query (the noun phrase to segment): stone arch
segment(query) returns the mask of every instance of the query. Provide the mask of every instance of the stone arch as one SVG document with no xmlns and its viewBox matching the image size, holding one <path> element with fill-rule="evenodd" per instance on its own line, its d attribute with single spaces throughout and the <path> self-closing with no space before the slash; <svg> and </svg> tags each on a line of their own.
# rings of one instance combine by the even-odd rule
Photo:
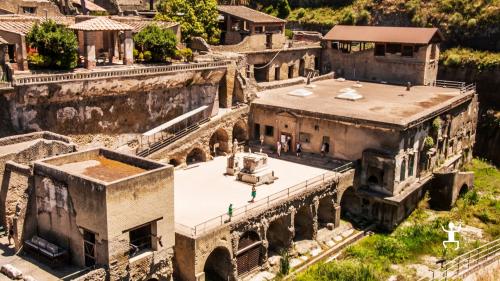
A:
<svg viewBox="0 0 500 281">
<path fill-rule="evenodd" d="M 168 163 L 171 165 L 173 165 L 175 167 L 179 166 L 181 163 L 181 161 L 177 159 L 173 158 L 171 159 L 170 159 Z"/>
<path fill-rule="evenodd" d="M 313 220 L 314 218 L 312 210 L 311 205 L 307 204 L 298 209 L 294 217 L 294 226 L 295 232 L 294 239 L 295 241 L 304 240 L 313 240 L 314 236 Z"/>
<path fill-rule="evenodd" d="M 355 187 L 350 186 L 341 194 L 339 199 L 341 208 L 341 216 L 346 219 L 351 219 L 361 213 L 361 206 L 360 199 L 356 194 L 354 188 Z"/>
<path fill-rule="evenodd" d="M 241 276 L 257 268 L 261 265 L 262 245 L 262 240 L 257 232 L 250 230 L 241 235 L 239 239 L 237 253 L 236 258 L 237 262 L 238 276 Z"/>
<path fill-rule="evenodd" d="M 247 140 L 248 140 L 248 127 L 246 123 L 242 120 L 239 120 L 239 121 L 235 123 L 233 127 L 232 132 L 233 139 L 237 138 L 238 142 L 243 142 Z"/>
<path fill-rule="evenodd" d="M 335 223 L 335 215 L 334 200 L 333 195 L 329 195 L 322 198 L 319 200 L 318 211 L 318 221 L 319 225 L 324 227 L 325 226 L 329 223 Z"/>
<path fill-rule="evenodd" d="M 214 156 L 221 155 L 224 153 L 229 153 L 229 137 L 227 132 L 223 128 L 219 128 L 214 132 L 210 138 L 209 145 L 210 153 Z"/>
<path fill-rule="evenodd" d="M 151 278 L 149 279 L 147 280 L 149 281 L 160 281 L 156 278 Z"/>
<path fill-rule="evenodd" d="M 231 254 L 229 250 L 225 247 L 219 246 L 214 249 L 207 258 L 204 265 L 205 280 L 217 281 L 221 281 L 232 280 L 231 276 L 233 275 L 232 268 L 232 263 Z"/>
<path fill-rule="evenodd" d="M 461 197 L 465 195 L 469 190 L 469 188 L 467 184 L 465 182 L 460 188 L 458 193 L 458 197 Z"/>
<path fill-rule="evenodd" d="M 283 252 L 291 248 L 291 243 L 293 238 L 292 233 L 289 228 L 290 226 L 291 216 L 289 213 L 288 215 L 278 218 L 271 222 L 270 223 L 266 235 L 268 243 L 268 248 L 269 256 L 273 254 L 280 254 L 282 250 Z"/>
<path fill-rule="evenodd" d="M 186 159 L 186 164 L 191 164 L 199 162 L 205 162 L 207 158 L 205 152 L 201 149 L 197 147 L 195 148 L 194 148 L 187 154 Z"/>
</svg>

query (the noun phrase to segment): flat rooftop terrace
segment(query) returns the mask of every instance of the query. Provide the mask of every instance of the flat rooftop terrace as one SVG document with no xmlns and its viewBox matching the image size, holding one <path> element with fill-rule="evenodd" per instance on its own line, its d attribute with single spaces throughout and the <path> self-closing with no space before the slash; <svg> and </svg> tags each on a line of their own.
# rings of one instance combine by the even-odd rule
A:
<svg viewBox="0 0 500 281">
<path fill-rule="evenodd" d="M 89 177 L 98 179 L 106 182 L 110 182 L 114 181 L 131 176 L 139 174 L 147 170 L 134 166 L 121 162 L 115 160 L 109 159 L 101 155 L 99 155 L 92 159 L 75 162 L 68 163 L 60 165 L 59 164 L 59 168 L 65 171 L 73 174 L 77 174 L 84 175 Z"/>
<path fill-rule="evenodd" d="M 318 116 L 345 121 L 355 122 L 359 120 L 388 125 L 407 126 L 412 122 L 454 104 L 472 98 L 472 92 L 461 93 L 461 89 L 425 86 L 412 86 L 410 91 L 407 91 L 405 86 L 384 84 L 380 83 L 361 82 L 360 87 L 356 87 L 357 82 L 348 80 L 342 81 L 330 79 L 311 83 L 315 88 L 308 88 L 303 85 L 299 85 L 263 91 L 258 94 L 259 98 L 253 101 L 255 106 L 271 107 L 296 111 L 300 114 Z M 351 89 L 363 97 L 357 100 L 348 100 L 336 98 L 337 96 Z M 291 92 L 304 92 L 303 90 L 311 92 L 303 95 L 292 95 Z"/>
<path fill-rule="evenodd" d="M 140 176 L 153 170 L 166 167 L 165 165 L 145 159 L 136 157 L 102 148 L 95 149 L 57 156 L 36 162 L 38 165 L 45 166 L 50 170 L 54 171 L 58 170 L 70 175 L 88 179 L 86 180 L 97 181 L 106 184 L 136 176 Z"/>
<path fill-rule="evenodd" d="M 236 180 L 235 176 L 223 175 L 226 171 L 227 157 L 217 157 L 210 161 L 199 163 L 191 166 L 183 170 L 177 170 L 174 172 L 175 216 L 175 222 L 182 225 L 192 228 L 206 221 L 227 213 L 228 206 L 232 203 L 235 210 L 241 207 L 257 204 L 248 202 L 251 198 L 251 185 Z M 330 170 L 312 167 L 300 164 L 268 157 L 268 163 L 269 169 L 273 170 L 275 177 L 279 177 L 271 185 L 264 184 L 256 187 L 257 192 L 256 201 L 281 191 L 287 190 L 288 188 L 329 172 Z"/>
</svg>

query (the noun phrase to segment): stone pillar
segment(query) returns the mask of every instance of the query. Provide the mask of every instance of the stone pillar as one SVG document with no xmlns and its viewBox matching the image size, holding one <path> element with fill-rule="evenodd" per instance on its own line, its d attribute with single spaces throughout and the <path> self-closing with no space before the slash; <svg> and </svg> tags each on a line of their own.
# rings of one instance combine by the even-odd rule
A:
<svg viewBox="0 0 500 281">
<path fill-rule="evenodd" d="M 341 208 L 340 204 L 334 203 L 333 202 L 333 206 L 334 210 L 333 209 L 334 215 L 334 227 L 336 228 L 340 226 L 341 212 Z"/>
<path fill-rule="evenodd" d="M 294 226 L 295 216 L 297 212 L 296 208 L 292 206 L 289 209 L 290 216 L 290 220 L 288 228 L 289 234 L 288 238 L 289 238 L 288 244 L 289 250 L 291 250 L 293 246 L 293 240 L 295 236 L 295 228 Z"/>
<path fill-rule="evenodd" d="M 84 51 L 85 63 L 85 68 L 90 69 L 92 69 L 96 67 L 96 53 L 95 46 L 96 36 L 95 32 L 88 31 L 84 31 L 84 47 L 85 53 Z"/>
<path fill-rule="evenodd" d="M 24 35 L 21 35 L 19 44 L 16 44 L 16 52 L 15 50 L 16 55 L 16 59 L 19 69 L 20 70 L 24 70 L 22 71 L 28 70 L 27 54 L 27 50 L 26 46 L 25 37 Z"/>
<path fill-rule="evenodd" d="M 118 60 L 120 55 L 119 50 L 119 39 L 118 32 L 114 31 L 112 34 L 113 44 L 113 56 L 116 61 L 117 58 Z"/>
<path fill-rule="evenodd" d="M 124 49 L 124 53 L 123 64 L 126 65 L 132 65 L 133 63 L 133 53 L 134 45 L 132 37 L 132 31 L 128 30 L 126 32 L 125 30 Z"/>
<path fill-rule="evenodd" d="M 4 77 L 4 73 L 6 76 L 6 63 L 9 62 L 8 53 L 8 46 L 6 45 L 0 45 L 0 80 Z"/>
<path fill-rule="evenodd" d="M 318 219 L 319 200 L 320 199 L 316 196 L 313 200 L 313 204 L 311 206 L 311 213 L 313 218 L 312 227 L 313 228 L 312 233 L 312 239 L 315 240 L 316 240 L 317 235 L 319 226 Z"/>
</svg>

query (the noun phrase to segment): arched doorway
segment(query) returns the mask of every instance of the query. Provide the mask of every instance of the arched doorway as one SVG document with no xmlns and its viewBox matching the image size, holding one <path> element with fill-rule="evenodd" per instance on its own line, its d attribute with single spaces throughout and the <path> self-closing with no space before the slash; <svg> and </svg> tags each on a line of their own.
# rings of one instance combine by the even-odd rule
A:
<svg viewBox="0 0 500 281">
<path fill-rule="evenodd" d="M 210 153 L 214 156 L 221 155 L 224 153 L 228 153 L 229 151 L 229 138 L 227 133 L 224 129 L 220 128 L 214 132 L 210 139 L 209 145 L 210 149 Z"/>
<path fill-rule="evenodd" d="M 233 126 L 233 139 L 235 138 L 237 139 L 239 143 L 248 140 L 248 131 L 246 123 L 244 121 L 240 120 Z"/>
<path fill-rule="evenodd" d="M 224 247 L 218 247 L 212 251 L 208 257 L 205 263 L 204 268 L 205 276 L 205 280 L 216 281 L 226 281 L 231 279 L 230 277 L 232 274 L 231 256 L 229 250 Z"/>
<path fill-rule="evenodd" d="M 245 274 L 260 266 L 261 247 L 262 243 L 259 236 L 256 232 L 252 231 L 248 231 L 242 235 L 239 241 L 238 245 L 237 260 L 238 276 Z"/>
<path fill-rule="evenodd" d="M 170 159 L 169 162 L 169 164 L 175 166 L 173 167 L 178 167 L 176 166 L 180 165 L 180 161 L 176 159 Z"/>
<path fill-rule="evenodd" d="M 193 148 L 188 154 L 186 158 L 186 162 L 189 166 L 189 164 L 193 164 L 198 162 L 202 162 L 206 161 L 206 156 L 204 152 L 199 148 Z"/>
<path fill-rule="evenodd" d="M 329 223 L 335 223 L 335 218 L 333 196 L 330 195 L 323 198 L 319 200 L 318 215 L 318 222 L 320 226 L 324 227 Z"/>
<path fill-rule="evenodd" d="M 460 189 L 458 195 L 458 197 L 462 197 L 467 193 L 469 189 L 467 185 L 468 184 L 463 184 Z"/>
<path fill-rule="evenodd" d="M 269 256 L 274 255 L 279 255 L 283 250 L 287 250 L 291 247 L 290 243 L 292 239 L 291 234 L 288 228 L 290 220 L 290 214 L 285 216 L 277 219 L 271 222 L 267 230 L 266 236 L 268 241 L 268 250 Z"/>
<path fill-rule="evenodd" d="M 305 240 L 309 240 L 313 239 L 313 226 L 312 224 L 313 220 L 313 216 L 310 204 L 299 208 L 295 216 L 294 223 L 295 233 L 294 240 L 296 241 Z"/>
<path fill-rule="evenodd" d="M 340 204 L 341 206 L 341 216 L 342 218 L 350 221 L 361 213 L 361 205 L 360 198 L 356 195 L 353 187 L 351 186 L 344 191 L 342 195 Z"/>
</svg>

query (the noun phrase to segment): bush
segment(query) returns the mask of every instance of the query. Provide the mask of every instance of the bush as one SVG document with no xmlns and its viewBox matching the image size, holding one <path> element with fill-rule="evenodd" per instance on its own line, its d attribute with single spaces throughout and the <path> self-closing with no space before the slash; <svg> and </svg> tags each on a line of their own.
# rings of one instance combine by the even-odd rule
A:
<svg viewBox="0 0 500 281">
<path fill-rule="evenodd" d="M 431 136 L 427 136 L 424 140 L 424 150 L 429 150 L 429 149 L 434 147 L 435 143 L 434 144 L 434 140 Z"/>
<path fill-rule="evenodd" d="M 174 55 L 176 50 L 177 40 L 176 36 L 171 30 L 162 28 L 155 24 L 150 24 L 134 36 L 134 41 L 137 48 L 140 53 L 143 53 L 143 57 L 144 61 L 149 62 L 164 62 L 170 57 Z M 139 57 L 140 60 L 140 54 Z"/>
<path fill-rule="evenodd" d="M 482 70 L 492 69 L 500 67 L 500 53 L 481 51 L 463 48 L 453 48 L 441 53 L 440 59 L 442 63 L 446 66 L 453 67 L 473 67 Z"/>
<path fill-rule="evenodd" d="M 290 258 L 288 252 L 284 251 L 283 250 L 281 254 L 280 265 L 280 274 L 284 275 L 288 275 L 288 274 L 290 270 Z"/>
<path fill-rule="evenodd" d="M 285 36 L 289 39 L 293 39 L 293 31 L 289 29 L 285 29 Z"/>
<path fill-rule="evenodd" d="M 40 24 L 36 23 L 26 36 L 27 43 L 30 47 L 36 49 L 39 56 L 32 57 L 32 63 L 39 67 L 44 67 L 56 69 L 72 69 L 77 66 L 78 56 L 78 43 L 77 38 L 73 31 L 70 30 L 63 26 L 56 24 L 56 22 L 52 20 L 46 20 Z"/>
<path fill-rule="evenodd" d="M 278 0 L 277 7 L 276 5 L 277 12 L 277 16 L 282 19 L 286 19 L 289 15 L 291 11 L 290 4 L 289 6 L 288 0 Z"/>
<path fill-rule="evenodd" d="M 300 8 L 297 12 L 297 18 L 299 19 L 303 18 L 306 12 L 304 8 Z"/>
<path fill-rule="evenodd" d="M 396 263 L 404 261 L 408 256 L 407 250 L 402 242 L 394 238 L 390 237 L 376 236 L 379 238 L 375 242 L 375 248 L 378 255 L 387 257 L 391 262 Z"/>
</svg>

